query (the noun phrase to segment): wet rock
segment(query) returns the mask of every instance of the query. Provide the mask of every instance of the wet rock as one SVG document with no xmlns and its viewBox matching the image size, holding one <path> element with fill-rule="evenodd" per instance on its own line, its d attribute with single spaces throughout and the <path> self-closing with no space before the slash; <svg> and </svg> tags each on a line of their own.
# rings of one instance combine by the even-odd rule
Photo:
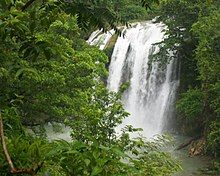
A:
<svg viewBox="0 0 220 176">
<path fill-rule="evenodd" d="M 195 156 L 202 155 L 204 154 L 204 150 L 205 144 L 206 142 L 204 138 L 200 138 L 202 139 L 199 139 L 195 141 L 194 141 L 190 144 L 189 151 L 189 156 L 191 157 Z"/>
</svg>

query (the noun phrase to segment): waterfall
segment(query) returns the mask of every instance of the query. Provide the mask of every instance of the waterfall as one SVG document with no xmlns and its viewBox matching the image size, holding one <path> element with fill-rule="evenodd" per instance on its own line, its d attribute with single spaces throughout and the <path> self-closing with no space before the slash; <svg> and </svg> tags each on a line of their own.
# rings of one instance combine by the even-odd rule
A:
<svg viewBox="0 0 220 176">
<path fill-rule="evenodd" d="M 157 134 L 161 134 L 168 122 L 166 122 L 173 111 L 173 103 L 175 99 L 175 95 L 179 82 L 176 73 L 178 63 L 172 59 L 165 69 L 160 68 L 159 63 L 155 61 L 151 62 L 151 56 L 159 51 L 159 47 L 153 44 L 163 41 L 164 35 L 163 31 L 165 25 L 161 24 L 156 24 L 151 22 L 135 23 L 130 28 L 126 28 L 122 31 L 124 35 L 117 39 L 111 59 L 109 70 L 109 76 L 107 81 L 108 87 L 111 91 L 118 91 L 122 83 L 129 82 L 130 84 L 129 88 L 124 93 L 122 100 L 126 111 L 130 112 L 130 116 L 124 120 L 122 126 L 131 125 L 136 128 L 143 128 L 143 135 L 150 138 Z M 110 40 L 108 39 L 109 33 L 101 35 L 90 41 L 91 44 L 99 45 L 97 41 L 103 38 L 102 41 Z M 102 42 L 100 49 L 102 49 L 106 46 L 103 46 L 104 42 Z"/>
</svg>

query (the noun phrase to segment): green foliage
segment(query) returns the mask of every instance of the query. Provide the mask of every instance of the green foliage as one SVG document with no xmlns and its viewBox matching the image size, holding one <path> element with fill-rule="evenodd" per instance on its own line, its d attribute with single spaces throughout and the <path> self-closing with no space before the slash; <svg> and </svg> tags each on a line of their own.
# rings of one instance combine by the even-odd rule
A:
<svg viewBox="0 0 220 176">
<path fill-rule="evenodd" d="M 49 174 L 54 175 L 138 175 L 154 176 L 161 175 L 170 175 L 179 169 L 181 167 L 173 161 L 169 155 L 161 151 L 161 147 L 167 142 L 167 138 L 159 137 L 156 141 L 146 142 L 144 138 L 139 137 L 134 139 L 129 138 L 129 134 L 138 130 L 128 126 L 122 131 L 121 135 L 116 135 L 115 128 L 121 123 L 122 119 L 128 115 L 128 113 L 124 112 L 120 99 L 121 95 L 110 92 L 108 92 L 104 86 L 99 84 L 95 87 L 91 88 L 92 93 L 92 97 L 87 96 L 82 97 L 82 101 L 87 102 L 85 106 L 79 107 L 82 109 L 78 109 L 79 115 L 76 119 L 66 121 L 72 128 L 72 135 L 73 141 L 69 142 L 60 140 L 49 143 L 45 140 L 33 138 L 26 135 L 20 136 L 9 136 L 10 138 L 7 143 L 9 150 L 12 155 L 14 162 L 17 167 L 30 167 L 41 161 L 44 161 L 44 167 L 40 170 L 39 175 Z M 3 175 L 7 173 L 7 164 L 4 159 L 3 153 L 1 152 L 2 157 L 0 161 L 1 171 Z"/>
<path fill-rule="evenodd" d="M 167 38 L 161 43 L 162 49 L 160 53 L 163 57 L 163 64 L 167 59 L 168 51 L 173 51 L 173 58 L 178 59 L 181 65 L 180 74 L 180 98 L 177 104 L 177 107 L 181 121 L 187 129 L 184 131 L 196 132 L 196 135 L 205 135 L 208 149 L 214 154 L 218 153 L 219 147 L 218 127 L 220 102 L 219 99 L 220 95 L 219 82 L 220 76 L 219 72 L 220 68 L 220 51 L 219 46 L 220 38 L 219 27 L 220 21 L 219 1 L 213 0 L 210 1 L 206 0 L 197 0 L 193 1 L 185 0 L 180 1 L 170 0 L 165 0 L 161 2 L 159 11 L 160 15 L 157 20 L 164 22 L 167 26 L 166 34 Z"/>
<path fill-rule="evenodd" d="M 218 160 L 217 160 L 213 162 L 213 169 L 212 170 L 213 174 L 218 174 L 220 171 L 220 161 Z"/>
<path fill-rule="evenodd" d="M 72 127 L 73 131 L 72 130 L 72 135 L 73 139 L 80 140 L 84 142 L 93 141 L 100 141 L 100 144 L 107 143 L 113 138 L 116 138 L 115 128 L 122 122 L 122 119 L 128 115 L 124 110 L 119 100 L 120 96 L 117 96 L 113 93 L 109 93 L 106 88 L 102 85 L 97 85 L 91 89 L 91 96 L 84 97 L 84 101 L 86 101 L 86 106 L 81 106 L 79 112 L 78 117 L 74 119 L 75 120 L 67 124 Z"/>
<path fill-rule="evenodd" d="M 127 21 L 136 20 L 147 20 L 148 15 L 146 9 L 134 4 L 130 5 L 122 6 L 122 9 L 120 10 L 121 18 Z"/>
<path fill-rule="evenodd" d="M 116 11 L 119 15 L 119 16 L 122 21 L 126 21 L 126 22 L 134 20 L 147 20 L 148 18 L 148 11 L 145 9 L 149 9 L 156 1 L 154 0 L 145 2 L 138 0 L 122 0 L 118 1 L 116 0 L 112 0 L 113 7 L 114 11 Z"/>
<path fill-rule="evenodd" d="M 54 3 L 57 5 L 68 14 L 76 15 L 77 13 L 78 17 L 77 19 L 78 21 L 78 25 L 82 28 L 86 30 L 90 29 L 91 27 L 100 28 L 98 29 L 104 28 L 102 29 L 106 30 L 110 28 L 113 28 L 117 30 L 117 23 L 126 23 L 117 15 L 119 14 L 115 13 L 111 2 L 106 0 L 89 0 L 85 1 L 81 0 L 77 0 L 69 1 L 61 0 Z"/>
<path fill-rule="evenodd" d="M 169 156 L 160 150 L 162 143 L 167 142 L 163 139 L 146 143 L 143 138 L 131 139 L 128 134 L 138 130 L 128 127 L 122 132 L 121 136 L 117 135 L 115 129 L 129 113 L 124 111 L 119 95 L 108 91 L 101 80 L 106 79 L 107 73 L 105 66 L 108 60 L 107 56 L 96 48 L 89 46 L 80 36 L 82 29 L 104 28 L 104 32 L 109 28 L 115 28 L 118 23 L 124 23 L 116 13 L 113 1 L 99 0 L 90 0 L 86 1 L 78 0 L 67 1 L 59 0 L 32 1 L 20 0 L 13 1 L 1 0 L 0 6 L 0 106 L 4 124 L 4 131 L 6 138 L 6 144 L 10 155 L 16 168 L 33 168 L 43 161 L 43 167 L 39 170 L 38 175 L 52 175 L 56 176 L 73 175 L 147 175 L 170 175 L 180 168 Z M 59 141 L 48 142 L 43 135 L 33 137 L 27 134 L 26 126 L 42 125 L 46 122 L 64 122 L 72 128 L 72 142 Z M 6 176 L 10 175 L 8 164 L 4 156 L 2 146 L 0 146 L 0 175 Z M 133 13 L 129 18 L 137 18 L 133 15 L 137 12 L 144 12 L 135 6 Z"/>
<path fill-rule="evenodd" d="M 6 107 L 12 105 L 18 107 L 24 123 L 29 125 L 54 119 L 59 122 L 59 118 L 70 116 L 74 116 L 74 112 L 78 109 L 75 102 L 79 102 L 79 92 L 84 91 L 88 88 L 94 85 L 93 78 L 97 76 L 104 77 L 106 73 L 104 65 L 107 60 L 106 56 L 96 49 L 87 47 L 84 42 L 83 51 L 75 51 L 73 47 L 73 43 L 78 41 L 79 34 L 79 29 L 77 25 L 76 17 L 60 12 L 56 20 L 53 15 L 57 14 L 57 9 L 52 10 L 50 16 L 44 16 L 47 10 L 43 9 L 39 10 L 37 5 L 31 12 L 22 12 L 21 16 L 14 15 L 10 10 L 11 18 L 5 16 L 2 30 L 7 34 L 5 38 L 1 38 L 1 43 L 5 43 L 1 47 L 1 68 L 2 72 L 0 80 L 2 86 L 0 95 L 1 99 L 1 105 Z M 7 27 L 11 19 L 19 19 L 18 23 Z M 26 26 L 25 31 L 18 32 L 19 26 Z M 29 17 L 33 13 L 38 20 L 33 21 Z M 16 33 L 10 33 L 16 27 Z M 34 21 L 36 27 L 32 28 Z M 99 65 L 94 63 L 99 61 Z M 47 25 L 43 25 L 45 22 Z"/>
<path fill-rule="evenodd" d="M 219 46 L 220 38 L 220 31 L 219 33 L 220 25 L 220 9 L 216 10 L 212 8 L 210 9 L 211 11 L 208 16 L 201 16 L 198 21 L 198 22 L 193 25 L 192 29 L 195 34 L 199 37 L 199 43 L 196 50 L 196 58 L 198 63 L 198 67 L 200 74 L 199 79 L 203 80 L 204 82 L 211 83 L 215 83 L 220 77 L 219 68 L 220 70 L 220 50 Z"/>
<path fill-rule="evenodd" d="M 187 119 L 193 122 L 194 122 L 200 119 L 197 118 L 202 118 L 202 114 L 204 110 L 203 103 L 204 96 L 201 90 L 197 89 L 190 89 L 192 90 L 188 90 L 186 93 L 182 94 L 183 98 L 180 99 L 177 104 L 177 108 L 180 112 L 184 114 Z"/>
<path fill-rule="evenodd" d="M 207 150 L 211 152 L 216 156 L 219 156 L 220 154 L 220 122 L 216 120 L 216 121 L 211 122 L 211 124 L 209 126 L 207 138 Z"/>
<path fill-rule="evenodd" d="M 16 136 L 10 137 L 10 140 L 7 144 L 17 167 L 29 167 L 41 161 L 44 161 L 44 166 L 38 174 L 42 175 L 45 173 L 55 175 L 125 175 L 147 175 L 145 176 L 170 175 L 179 169 L 181 167 L 173 161 L 169 155 L 161 151 L 161 147 L 167 142 L 166 138 L 160 137 L 154 141 L 146 142 L 144 138 L 139 137 L 134 139 L 129 138 L 129 134 L 140 129 L 134 129 L 130 126 L 128 126 L 122 131 L 121 135 L 117 135 L 115 129 L 128 114 L 124 111 L 121 103 L 120 102 L 121 95 L 110 92 L 102 85 L 99 84 L 95 87 L 91 88 L 92 96 L 85 96 L 80 98 L 85 104 L 78 109 L 78 116 L 73 120 L 69 120 L 65 121 L 72 127 L 72 142 L 62 141 L 55 141 L 50 144 L 46 141 L 26 136 L 25 135 L 20 137 Z M 2 172 L 3 174 L 7 173 L 7 165 L 2 157 Z M 15 147 L 17 145 L 20 147 Z"/>
<path fill-rule="evenodd" d="M 121 135 L 117 134 L 115 130 L 122 121 L 129 114 L 124 111 L 120 100 L 121 96 L 121 92 L 117 94 L 107 91 L 105 87 L 101 85 L 96 85 L 91 91 L 93 92 L 92 97 L 93 98 L 87 97 L 88 103 L 86 107 L 81 109 L 79 116 L 72 121 L 67 122 L 72 129 L 72 135 L 73 141 L 71 144 L 64 141 L 59 141 L 55 142 L 55 146 L 53 148 L 57 149 L 58 157 L 55 154 L 54 160 L 61 165 L 62 171 L 69 175 L 156 175 L 161 175 L 165 174 L 169 175 L 181 168 L 180 166 L 171 160 L 170 156 L 160 151 L 160 147 L 167 141 L 163 138 L 158 138 L 159 141 L 147 142 L 142 138 L 131 139 L 129 136 L 130 133 L 138 130 L 128 126 L 123 131 Z M 59 156 L 62 156 L 61 160 Z"/>
<path fill-rule="evenodd" d="M 119 139 L 111 139 L 108 143 L 104 143 L 100 145 L 100 141 L 92 139 L 90 142 L 74 141 L 71 143 L 64 141 L 55 141 L 53 148 L 56 150 L 51 153 L 53 161 L 60 164 L 61 168 L 61 172 L 63 172 L 67 175 L 123 175 L 144 175 L 148 176 L 159 175 L 170 175 L 174 172 L 180 169 L 180 166 L 175 163 L 171 160 L 170 156 L 160 151 L 160 144 L 164 143 L 163 139 L 158 139 L 158 141 L 152 142 L 145 142 L 143 138 L 129 139 L 129 133 L 124 131 L 122 135 Z M 61 158 L 58 156 L 62 156 Z"/>
<path fill-rule="evenodd" d="M 51 146 L 48 143 L 48 142 L 41 139 L 35 138 L 29 136 L 23 135 L 19 135 L 21 136 L 14 135 L 9 137 L 11 138 L 7 138 L 7 146 L 12 158 L 13 158 L 14 165 L 19 168 L 31 168 L 36 166 L 36 164 L 39 164 L 45 161 L 47 153 L 51 150 Z M 5 160 L 5 156 L 3 154 L 2 148 L 0 148 L 0 175 L 5 176 L 9 175 L 8 172 L 8 164 Z"/>
<path fill-rule="evenodd" d="M 181 96 L 176 105 L 176 107 L 178 111 L 181 118 L 182 119 L 178 119 L 182 122 L 181 128 L 185 133 L 190 134 L 193 132 L 194 133 L 197 135 L 201 135 L 205 126 L 204 122 L 206 118 L 205 113 L 204 115 L 205 109 L 204 100 L 205 96 L 202 90 L 198 89 L 189 89 L 186 93 L 182 93 Z"/>
</svg>

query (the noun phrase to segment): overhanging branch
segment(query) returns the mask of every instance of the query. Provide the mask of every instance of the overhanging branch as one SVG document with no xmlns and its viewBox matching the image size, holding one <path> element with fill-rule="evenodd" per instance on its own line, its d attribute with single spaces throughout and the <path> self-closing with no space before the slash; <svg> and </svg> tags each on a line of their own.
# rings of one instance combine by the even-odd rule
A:
<svg viewBox="0 0 220 176">
<path fill-rule="evenodd" d="M 11 171 L 12 172 L 16 171 L 15 167 L 14 166 L 10 156 L 8 152 L 5 140 L 3 126 L 3 122 L 1 114 L 1 111 L 0 113 L 0 136 L 3 149 L 4 154 L 7 161 L 10 167 Z"/>
<path fill-rule="evenodd" d="M 28 174 L 32 176 L 36 176 L 36 174 L 40 169 L 43 165 L 43 162 L 42 162 L 31 168 L 25 169 L 16 169 L 9 154 L 6 143 L 4 133 L 3 124 L 3 120 L 1 115 L 1 111 L 0 114 L 0 138 L 3 149 L 3 154 L 4 152 L 5 157 L 10 168 L 10 172 L 13 174 Z"/>
</svg>

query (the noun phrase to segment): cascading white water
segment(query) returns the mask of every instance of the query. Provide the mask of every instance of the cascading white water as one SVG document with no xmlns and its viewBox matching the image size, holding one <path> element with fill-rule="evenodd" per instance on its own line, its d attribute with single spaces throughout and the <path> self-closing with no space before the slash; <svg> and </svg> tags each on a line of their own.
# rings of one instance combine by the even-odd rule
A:
<svg viewBox="0 0 220 176">
<path fill-rule="evenodd" d="M 153 62 L 150 65 L 150 56 L 158 52 L 159 48 L 153 44 L 157 43 L 163 40 L 164 35 L 163 31 L 164 27 L 162 24 L 155 24 L 151 22 L 135 23 L 131 28 L 126 28 L 123 32 L 124 36 L 118 37 L 114 49 L 111 59 L 111 62 L 109 67 L 108 88 L 113 91 L 117 92 L 121 84 L 128 81 L 130 84 L 129 88 L 125 92 L 123 96 L 123 101 L 125 109 L 130 113 L 130 116 L 124 120 L 122 127 L 126 125 L 131 125 L 137 128 L 143 128 L 143 134 L 147 137 L 152 137 L 157 134 L 161 134 L 166 123 L 167 116 L 169 116 L 175 96 L 176 90 L 178 86 L 178 80 L 176 75 L 177 63 L 172 60 L 163 71 L 159 66 L 159 62 Z M 108 32 L 107 34 L 96 37 L 96 42 L 93 38 L 90 43 L 98 45 L 97 39 L 98 40 L 103 37 L 106 45 L 107 38 L 110 40 Z M 100 49 L 104 49 L 103 42 Z"/>
<path fill-rule="evenodd" d="M 89 43 L 91 45 L 95 45 L 99 46 L 99 49 L 103 50 L 110 39 L 115 32 L 113 31 L 115 30 L 111 30 L 106 33 L 103 33 L 102 35 L 102 30 L 99 30 L 95 31 L 92 33 L 87 41 L 87 43 Z"/>
</svg>

